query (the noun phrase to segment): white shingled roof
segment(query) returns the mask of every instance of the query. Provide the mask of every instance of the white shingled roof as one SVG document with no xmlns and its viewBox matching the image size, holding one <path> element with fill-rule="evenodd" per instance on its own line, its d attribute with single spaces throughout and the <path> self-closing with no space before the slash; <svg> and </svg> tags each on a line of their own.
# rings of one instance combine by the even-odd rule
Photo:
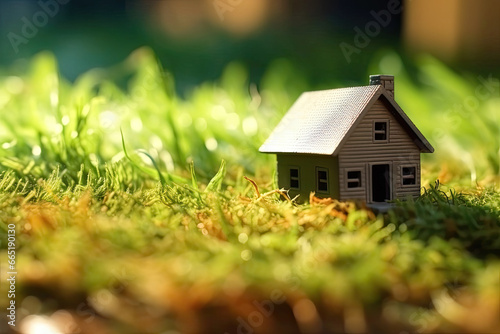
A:
<svg viewBox="0 0 500 334">
<path fill-rule="evenodd" d="M 383 87 L 379 85 L 368 85 L 370 86 L 353 87 L 303 93 L 282 119 L 268 138 L 260 148 L 260 152 L 267 153 L 294 153 L 331 155 L 335 153 L 359 117 L 369 106 L 383 94 L 393 106 L 399 117 L 417 139 L 416 144 L 420 146 L 422 152 L 433 152 L 433 148 L 423 136 L 407 116 L 395 102 Z"/>
</svg>

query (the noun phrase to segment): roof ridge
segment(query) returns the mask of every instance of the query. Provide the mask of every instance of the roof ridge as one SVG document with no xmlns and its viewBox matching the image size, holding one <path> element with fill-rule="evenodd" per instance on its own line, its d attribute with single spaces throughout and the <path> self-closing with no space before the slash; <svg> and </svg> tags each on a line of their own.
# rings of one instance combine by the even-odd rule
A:
<svg viewBox="0 0 500 334">
<path fill-rule="evenodd" d="M 324 92 L 338 90 L 344 90 L 356 88 L 374 88 L 374 90 L 378 89 L 379 87 L 383 87 L 380 85 L 365 85 L 361 86 L 356 86 L 340 87 L 336 88 L 324 89 L 308 91 L 303 92 L 303 94 L 307 93 L 311 93 Z"/>
</svg>

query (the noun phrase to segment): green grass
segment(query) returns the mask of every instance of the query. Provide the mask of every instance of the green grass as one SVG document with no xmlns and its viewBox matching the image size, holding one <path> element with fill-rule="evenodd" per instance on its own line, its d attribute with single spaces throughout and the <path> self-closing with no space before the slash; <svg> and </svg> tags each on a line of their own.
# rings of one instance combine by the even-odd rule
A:
<svg viewBox="0 0 500 334">
<path fill-rule="evenodd" d="M 283 60 L 271 66 L 259 85 L 249 83 L 244 65 L 230 64 L 219 81 L 196 87 L 183 98 L 177 96 L 173 78 L 163 71 L 149 49 L 140 49 L 114 68 L 92 70 L 71 83 L 58 76 L 56 61 L 48 54 L 39 54 L 25 70 L 15 67 L 0 72 L 0 98 L 0 229 L 6 234 L 8 224 L 16 224 L 18 325 L 28 326 L 45 321 L 67 333 L 144 333 L 174 331 L 185 333 L 236 333 L 243 320 L 257 333 L 371 332 L 378 333 L 422 332 L 437 333 L 450 332 L 491 333 L 499 330 L 500 265 L 499 121 L 500 99 L 495 91 L 478 101 L 474 119 L 449 107 L 469 101 L 479 83 L 456 74 L 433 59 L 422 58 L 412 65 L 429 79 L 420 83 L 405 70 L 409 61 L 389 52 L 374 61 L 370 72 L 393 71 L 398 76 L 396 98 L 436 148 L 436 153 L 424 159 L 425 192 L 418 200 L 398 203 L 394 210 L 385 215 L 376 215 L 362 204 L 330 201 L 297 205 L 275 192 L 273 157 L 257 153 L 259 145 L 302 90 L 317 88 L 294 78 L 293 65 Z M 8 304 L 6 286 L 2 283 L 0 303 L 3 308 Z M 6 245 L 2 237 L 2 273 L 6 273 Z M 251 316 L 255 310 L 264 314 L 262 324 Z M 267 305 L 264 311 L 255 305 Z M 332 82 L 332 88 L 343 84 Z"/>
</svg>

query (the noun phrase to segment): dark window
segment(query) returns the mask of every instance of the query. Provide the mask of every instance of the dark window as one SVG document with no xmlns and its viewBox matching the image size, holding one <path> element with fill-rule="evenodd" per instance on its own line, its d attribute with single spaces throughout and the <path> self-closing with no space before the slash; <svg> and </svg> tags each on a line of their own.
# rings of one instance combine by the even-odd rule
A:
<svg viewBox="0 0 500 334">
<path fill-rule="evenodd" d="M 377 141 L 386 141 L 387 139 L 387 122 L 375 122 L 374 125 L 374 139 Z"/>
<path fill-rule="evenodd" d="M 357 188 L 361 187 L 361 171 L 348 171 L 347 176 L 347 187 L 350 188 Z"/>
<path fill-rule="evenodd" d="M 402 184 L 405 185 L 415 185 L 416 183 L 416 167 L 412 166 L 413 167 L 402 167 Z"/>
<path fill-rule="evenodd" d="M 317 191 L 320 192 L 328 192 L 328 170 L 324 168 L 321 168 L 317 167 Z"/>
<path fill-rule="evenodd" d="M 298 189 L 300 188 L 299 175 L 299 169 L 297 168 L 290 168 L 290 188 L 293 189 Z"/>
</svg>

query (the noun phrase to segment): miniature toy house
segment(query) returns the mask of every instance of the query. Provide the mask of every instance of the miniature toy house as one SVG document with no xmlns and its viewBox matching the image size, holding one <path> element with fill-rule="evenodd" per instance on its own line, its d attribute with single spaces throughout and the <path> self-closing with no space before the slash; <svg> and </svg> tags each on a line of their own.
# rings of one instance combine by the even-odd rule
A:
<svg viewBox="0 0 500 334">
<path fill-rule="evenodd" d="M 262 153 L 273 153 L 277 155 L 278 182 L 280 188 L 289 189 L 291 198 L 299 194 L 302 201 L 309 199 L 309 193 L 313 191 L 320 197 L 330 197 L 342 200 L 353 199 L 364 200 L 368 203 L 384 202 L 398 198 L 415 197 L 420 196 L 420 153 L 432 153 L 434 149 L 394 100 L 394 77 L 387 75 L 371 75 L 369 86 L 353 87 L 303 93 L 279 123 L 270 136 L 260 148 Z"/>
</svg>

